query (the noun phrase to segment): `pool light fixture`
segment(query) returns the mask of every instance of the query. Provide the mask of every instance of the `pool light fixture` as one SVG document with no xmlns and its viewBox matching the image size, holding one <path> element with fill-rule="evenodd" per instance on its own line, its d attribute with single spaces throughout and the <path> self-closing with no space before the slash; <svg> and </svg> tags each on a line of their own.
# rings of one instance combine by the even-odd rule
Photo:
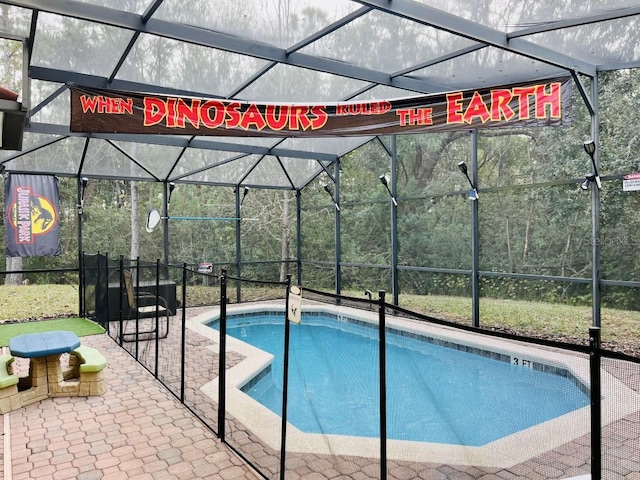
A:
<svg viewBox="0 0 640 480">
<path fill-rule="evenodd" d="M 459 170 L 464 174 L 468 181 L 471 188 L 469 195 L 470 200 L 478 200 L 479 196 L 477 188 L 473 183 L 469 175 L 467 166 L 465 162 L 461 160 L 458 164 Z"/>
<path fill-rule="evenodd" d="M 337 211 L 340 211 L 340 208 L 333 195 L 328 185 L 326 184 L 324 184 L 323 189 L 328 193 L 332 200 Z"/>
<path fill-rule="evenodd" d="M 391 199 L 393 203 L 393 205 L 397 207 L 398 204 L 396 199 L 392 193 L 389 187 L 389 179 L 387 175 L 383 174 L 384 175 L 380 175 L 379 179 L 382 184 L 386 189 L 391 197 Z"/>
<path fill-rule="evenodd" d="M 78 211 L 78 215 L 82 215 L 83 213 L 83 207 L 84 203 L 85 191 L 88 185 L 88 178 L 86 177 L 82 177 L 81 182 L 80 202 L 77 206 Z"/>
<path fill-rule="evenodd" d="M 596 147 L 595 143 L 592 139 L 588 139 L 583 142 L 583 147 L 585 151 L 589 156 L 591 160 L 592 166 L 592 173 L 585 176 L 585 181 L 579 186 L 583 190 L 588 190 L 589 185 L 591 182 L 595 182 L 598 189 L 602 188 L 601 181 L 598 170 L 596 165 L 595 158 Z"/>
</svg>

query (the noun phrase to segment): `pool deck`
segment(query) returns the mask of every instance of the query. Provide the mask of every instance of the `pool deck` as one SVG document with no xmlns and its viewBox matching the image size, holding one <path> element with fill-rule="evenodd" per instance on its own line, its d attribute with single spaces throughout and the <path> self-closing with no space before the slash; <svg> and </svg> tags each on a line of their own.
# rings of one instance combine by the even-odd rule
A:
<svg viewBox="0 0 640 480">
<path fill-rule="evenodd" d="M 254 480 L 260 478 L 169 392 L 111 338 L 104 334 L 82 338 L 82 343 L 99 349 L 109 361 L 105 371 L 107 390 L 102 396 L 51 398 L 29 405 L 1 416 L 4 435 L 4 446 L 2 450 L 2 479 L 7 480 L 21 480 L 30 479 L 45 480 L 192 479 Z"/>
<path fill-rule="evenodd" d="M 144 368 L 105 334 L 81 338 L 83 343 L 97 348 L 107 356 L 108 364 L 105 370 L 107 392 L 101 396 L 86 397 L 52 398 L 35 403 L 1 416 L 4 434 L 1 470 L 3 480 L 60 480 L 70 478 L 82 480 L 151 479 L 217 479 L 228 480 L 261 478 L 226 446 Z M 589 440 L 586 436 L 550 449 L 546 452 L 508 468 L 479 468 L 432 463 L 422 464 L 389 461 L 389 478 L 402 480 L 415 478 L 452 479 L 480 478 L 484 480 L 570 478 L 589 479 Z M 606 473 L 603 479 L 640 480 L 640 438 L 640 412 L 636 412 L 604 429 L 603 448 L 607 455 Z M 353 460 L 341 463 L 336 470 L 332 467 L 325 477 L 310 467 L 324 464 L 323 454 L 305 454 L 305 461 L 288 464 L 287 478 L 297 479 L 342 478 L 361 479 L 375 477 L 367 463 Z M 199 366 L 191 363 L 186 366 L 191 375 L 198 375 Z M 203 309 L 194 309 L 188 314 L 192 317 L 201 314 Z M 637 379 L 630 382 L 637 387 Z"/>
</svg>

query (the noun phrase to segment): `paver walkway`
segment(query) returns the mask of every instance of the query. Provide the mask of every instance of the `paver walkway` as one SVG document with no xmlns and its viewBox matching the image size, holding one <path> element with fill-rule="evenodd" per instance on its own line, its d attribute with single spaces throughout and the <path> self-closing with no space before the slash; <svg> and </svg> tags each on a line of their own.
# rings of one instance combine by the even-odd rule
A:
<svg viewBox="0 0 640 480">
<path fill-rule="evenodd" d="M 259 477 L 250 469 L 187 409 L 140 365 L 106 335 L 82 337 L 82 343 L 98 348 L 109 359 L 105 374 L 108 387 L 105 395 L 93 397 L 53 398 L 38 402 L 6 414 L 3 419 L 4 431 L 10 433 L 5 439 L 5 446 L 10 445 L 3 455 L 3 480 L 51 480 L 74 479 L 82 480 L 171 479 L 255 479 Z"/>
</svg>

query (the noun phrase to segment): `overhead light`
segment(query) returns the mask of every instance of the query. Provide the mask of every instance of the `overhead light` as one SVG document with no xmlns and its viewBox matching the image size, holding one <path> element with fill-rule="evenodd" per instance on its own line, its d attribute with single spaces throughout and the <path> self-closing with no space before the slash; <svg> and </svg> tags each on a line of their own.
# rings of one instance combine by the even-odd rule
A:
<svg viewBox="0 0 640 480">
<path fill-rule="evenodd" d="M 242 197 L 240 201 L 239 209 L 240 207 L 241 209 L 245 198 L 249 192 L 249 187 L 245 186 L 244 189 Z"/>
<path fill-rule="evenodd" d="M 601 181 L 595 159 L 596 146 L 594 141 L 592 139 L 588 139 L 583 142 L 583 147 L 585 151 L 589 156 L 591 160 L 593 172 L 593 179 L 590 181 L 595 181 L 596 184 L 599 190 L 602 186 Z M 587 190 L 584 187 L 583 190 Z"/>
<path fill-rule="evenodd" d="M 467 166 L 465 162 L 461 160 L 458 164 L 459 170 L 464 174 L 467 179 L 471 189 L 469 193 L 469 198 L 472 200 L 478 200 L 479 196 L 476 186 L 473 183 L 469 175 Z"/>
<path fill-rule="evenodd" d="M 172 193 L 176 187 L 176 186 L 175 182 L 170 182 L 169 185 L 168 196 L 167 203 L 169 204 L 171 200 Z"/>
<path fill-rule="evenodd" d="M 87 177 L 82 177 L 81 182 L 82 185 L 81 190 L 81 200 L 83 204 L 85 191 L 86 189 L 89 181 Z"/>
<path fill-rule="evenodd" d="M 83 214 L 83 210 L 85 194 L 86 189 L 89 181 L 87 177 L 82 177 L 81 180 L 80 202 L 77 206 L 79 216 Z"/>
<path fill-rule="evenodd" d="M 334 197 L 332 192 L 331 192 L 330 188 L 326 183 L 323 187 L 324 190 L 328 193 L 332 200 L 337 211 L 340 211 L 340 208 Z"/>
<path fill-rule="evenodd" d="M 384 174 L 379 176 L 379 179 L 383 186 L 385 187 L 389 194 L 393 203 L 393 205 L 397 207 L 397 201 L 395 197 L 392 193 L 389 187 L 389 181 L 388 176 Z"/>
<path fill-rule="evenodd" d="M 589 156 L 593 158 L 593 157 L 595 153 L 595 142 L 591 139 L 587 139 L 583 144 L 584 149 Z"/>
</svg>

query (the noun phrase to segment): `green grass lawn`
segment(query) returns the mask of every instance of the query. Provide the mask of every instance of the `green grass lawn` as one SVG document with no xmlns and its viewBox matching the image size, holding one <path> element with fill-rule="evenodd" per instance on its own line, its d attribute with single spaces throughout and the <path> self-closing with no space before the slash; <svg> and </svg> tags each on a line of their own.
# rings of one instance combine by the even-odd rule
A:
<svg viewBox="0 0 640 480">
<path fill-rule="evenodd" d="M 493 327 L 509 328 L 524 332 L 536 332 L 575 338 L 587 338 L 592 319 L 592 310 L 590 306 L 574 306 L 541 302 L 532 302 L 482 298 L 480 304 L 480 315 L 482 326 L 486 328 Z M 400 295 L 400 306 L 439 318 L 460 322 L 469 322 L 471 315 L 471 299 L 458 297 Z M 640 312 L 602 308 L 601 315 L 602 337 L 604 341 L 623 343 L 640 343 Z"/>
<path fill-rule="evenodd" d="M 532 335 L 574 339 L 582 342 L 588 338 L 588 331 L 591 324 L 591 307 L 535 302 L 482 298 L 480 304 L 481 326 L 487 328 L 493 327 Z M 75 285 L 25 285 L 21 286 L 0 286 L 0 322 L 11 320 L 45 319 L 78 316 L 78 291 Z M 399 299 L 401 307 L 442 319 L 467 324 L 471 321 L 471 298 L 430 295 L 410 295 L 402 294 Z M 640 312 L 603 308 L 601 318 L 603 342 L 617 344 L 640 351 Z M 189 287 L 187 304 L 211 304 L 219 298 L 219 287 Z M 254 291 L 250 288 L 243 287 L 243 299 L 248 301 L 269 298 L 276 298 L 277 294 L 258 287 Z M 362 292 L 343 292 L 355 297 L 362 297 Z M 0 332 L 5 327 L 18 328 L 9 324 L 0 326 Z M 63 327 L 57 326 L 51 329 L 59 329 Z"/>
<path fill-rule="evenodd" d="M 77 318 L 66 318 L 50 320 L 10 323 L 5 323 L 0 326 L 0 346 L 8 346 L 10 339 L 18 335 L 58 330 L 67 330 L 75 333 L 79 337 L 104 333 L 105 330 L 98 324 L 90 320 L 76 317 Z"/>
<path fill-rule="evenodd" d="M 65 316 L 78 315 L 79 307 L 79 295 L 77 286 L 69 285 L 48 284 L 46 285 L 26 285 L 12 286 L 0 285 L 0 321 L 51 318 L 55 318 Z"/>
</svg>

